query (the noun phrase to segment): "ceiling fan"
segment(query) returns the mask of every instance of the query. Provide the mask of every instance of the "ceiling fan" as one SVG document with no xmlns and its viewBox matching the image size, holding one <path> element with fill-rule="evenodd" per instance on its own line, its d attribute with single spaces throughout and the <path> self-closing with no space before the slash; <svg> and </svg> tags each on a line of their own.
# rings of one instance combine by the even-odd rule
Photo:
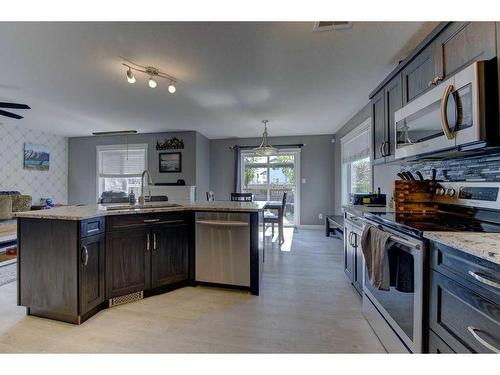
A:
<svg viewBox="0 0 500 375">
<path fill-rule="evenodd" d="M 16 103 L 0 102 L 0 115 L 16 119 L 21 119 L 24 117 L 17 114 L 10 112 L 2 110 L 1 108 L 16 109 L 32 109 L 28 106 L 29 105 Z"/>
</svg>

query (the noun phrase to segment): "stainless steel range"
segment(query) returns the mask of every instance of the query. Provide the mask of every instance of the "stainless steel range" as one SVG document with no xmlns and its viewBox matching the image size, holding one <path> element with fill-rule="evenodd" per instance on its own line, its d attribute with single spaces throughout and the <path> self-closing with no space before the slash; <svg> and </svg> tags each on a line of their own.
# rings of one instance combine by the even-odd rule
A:
<svg viewBox="0 0 500 375">
<path fill-rule="evenodd" d="M 434 201 L 439 204 L 439 210 L 434 216 L 423 219 L 421 215 L 402 213 L 365 214 L 365 222 L 374 225 L 391 234 L 390 251 L 405 258 L 406 274 L 400 283 L 396 282 L 388 291 L 378 290 L 371 285 L 365 268 L 363 283 L 364 287 L 363 311 L 367 319 L 388 351 L 421 353 L 424 349 L 424 334 L 427 330 L 428 248 L 428 242 L 423 236 L 424 231 L 483 232 L 500 233 L 500 183 L 488 182 L 440 182 L 437 188 Z"/>
</svg>

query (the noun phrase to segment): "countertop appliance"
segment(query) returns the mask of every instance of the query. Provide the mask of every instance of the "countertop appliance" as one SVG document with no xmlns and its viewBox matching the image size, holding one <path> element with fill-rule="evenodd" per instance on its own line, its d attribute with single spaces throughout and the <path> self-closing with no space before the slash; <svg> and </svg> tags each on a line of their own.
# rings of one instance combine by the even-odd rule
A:
<svg viewBox="0 0 500 375">
<path fill-rule="evenodd" d="M 413 157 L 438 156 L 447 156 L 469 152 L 483 152 L 489 148 L 494 148 L 500 145 L 500 141 L 498 117 L 498 85 L 496 61 L 492 60 L 475 62 L 444 81 L 434 88 L 412 101 L 395 112 L 395 132 L 396 148 L 395 155 L 396 159 Z"/>
<path fill-rule="evenodd" d="M 386 204 L 386 196 L 385 194 L 375 193 L 369 193 L 365 194 L 359 193 L 352 193 L 350 196 L 350 204 L 355 205 L 376 205 L 385 206 Z"/>
<path fill-rule="evenodd" d="M 434 199 L 440 206 L 435 216 L 423 218 L 421 215 L 395 212 L 389 213 L 366 213 L 363 220 L 391 234 L 391 242 L 396 249 L 412 256 L 413 290 L 402 292 L 391 287 L 389 291 L 377 290 L 371 285 L 365 268 L 364 285 L 363 312 L 380 339 L 389 352 L 408 352 L 419 353 L 423 351 L 424 335 L 427 323 L 427 314 L 425 305 L 427 289 L 425 271 L 428 267 L 428 242 L 423 236 L 423 231 L 484 232 L 500 233 L 500 183 L 490 182 L 439 182 Z"/>
<path fill-rule="evenodd" d="M 195 275 L 196 281 L 225 285 L 250 287 L 250 215 L 245 213 L 204 212 L 196 212 L 196 232 Z"/>
</svg>

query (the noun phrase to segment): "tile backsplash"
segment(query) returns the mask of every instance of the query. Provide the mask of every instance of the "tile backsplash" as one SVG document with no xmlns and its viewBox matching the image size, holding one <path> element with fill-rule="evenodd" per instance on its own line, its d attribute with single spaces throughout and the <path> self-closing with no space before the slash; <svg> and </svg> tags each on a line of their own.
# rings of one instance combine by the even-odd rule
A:
<svg viewBox="0 0 500 375">
<path fill-rule="evenodd" d="M 457 181 L 493 181 L 500 182 L 500 153 L 471 158 L 460 158 L 454 159 L 433 161 L 409 162 L 401 165 L 402 170 L 414 172 L 419 171 L 423 174 L 424 178 L 430 177 L 432 168 L 436 168 L 438 180 Z"/>
<path fill-rule="evenodd" d="M 68 139 L 64 137 L 29 129 L 24 126 L 3 123 L 0 127 L 0 190 L 16 190 L 33 197 L 33 204 L 38 204 L 41 198 L 51 197 L 56 203 L 67 203 L 68 149 Z M 45 145 L 49 148 L 50 158 L 49 171 L 28 170 L 23 168 L 24 158 L 24 143 L 32 143 Z"/>
</svg>

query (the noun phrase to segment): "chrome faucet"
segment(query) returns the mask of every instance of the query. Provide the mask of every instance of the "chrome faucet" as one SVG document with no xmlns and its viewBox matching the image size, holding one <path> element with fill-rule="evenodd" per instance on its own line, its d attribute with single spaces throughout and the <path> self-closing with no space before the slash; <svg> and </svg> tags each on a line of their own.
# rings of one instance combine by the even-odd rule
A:
<svg viewBox="0 0 500 375">
<path fill-rule="evenodd" d="M 148 170 L 144 170 L 142 173 L 141 178 L 141 194 L 138 200 L 139 200 L 139 204 L 142 205 L 145 203 L 144 188 L 144 178 L 146 174 L 148 178 L 147 182 L 149 196 L 151 196 L 150 185 L 154 184 L 153 183 L 150 173 L 149 174 Z"/>
</svg>

